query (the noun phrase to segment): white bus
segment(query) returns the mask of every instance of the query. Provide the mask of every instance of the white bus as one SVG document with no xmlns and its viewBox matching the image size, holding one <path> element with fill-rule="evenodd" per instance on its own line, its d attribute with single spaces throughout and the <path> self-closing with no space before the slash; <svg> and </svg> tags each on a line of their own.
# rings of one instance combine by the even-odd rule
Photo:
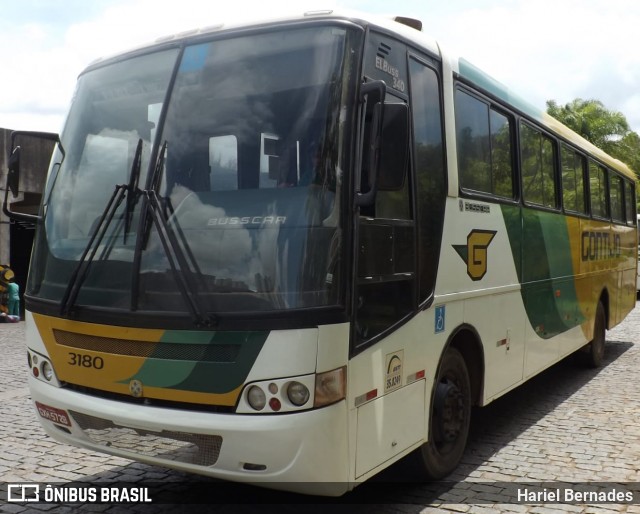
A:
<svg viewBox="0 0 640 514">
<path fill-rule="evenodd" d="M 195 31 L 93 63 L 81 75 L 62 135 L 15 133 L 8 185 L 19 191 L 19 169 L 29 158 L 20 141 L 35 137 L 56 142 L 40 213 L 25 300 L 30 392 L 45 431 L 59 441 L 149 463 L 228 480 L 315 494 L 341 495 L 403 457 L 426 479 L 444 478 L 456 468 L 465 450 L 472 406 L 484 406 L 578 349 L 594 367 L 602 362 L 606 329 L 617 325 L 635 305 L 637 243 L 634 176 L 631 170 L 518 98 L 466 61 L 449 56 L 410 19 L 391 20 L 329 12 L 315 12 L 288 19 Z"/>
</svg>

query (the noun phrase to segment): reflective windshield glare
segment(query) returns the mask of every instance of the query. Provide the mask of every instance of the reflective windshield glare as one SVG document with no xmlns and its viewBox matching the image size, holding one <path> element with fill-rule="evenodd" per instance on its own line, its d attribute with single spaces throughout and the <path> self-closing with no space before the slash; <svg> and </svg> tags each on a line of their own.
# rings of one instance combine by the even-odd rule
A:
<svg viewBox="0 0 640 514">
<path fill-rule="evenodd" d="M 121 60 L 86 72 L 80 79 L 62 139 L 66 154 L 61 166 L 52 165 L 45 205 L 45 223 L 37 238 L 34 259 L 41 261 L 30 278 L 30 295 L 87 307 L 106 307 L 148 312 L 237 313 L 341 305 L 342 197 L 343 191 L 344 125 L 349 116 L 346 103 L 354 79 L 350 33 L 340 27 L 316 27 L 307 29 L 287 30 L 212 41 L 179 49 L 171 49 Z"/>
</svg>

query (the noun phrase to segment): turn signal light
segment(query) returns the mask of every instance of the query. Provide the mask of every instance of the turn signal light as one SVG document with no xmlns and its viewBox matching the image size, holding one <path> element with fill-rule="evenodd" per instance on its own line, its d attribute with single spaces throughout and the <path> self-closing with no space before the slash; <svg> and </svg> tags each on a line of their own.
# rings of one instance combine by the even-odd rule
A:
<svg viewBox="0 0 640 514">
<path fill-rule="evenodd" d="M 314 407 L 318 408 L 338 402 L 346 397 L 346 366 L 335 370 L 316 375 L 315 390 L 315 396 Z"/>
</svg>

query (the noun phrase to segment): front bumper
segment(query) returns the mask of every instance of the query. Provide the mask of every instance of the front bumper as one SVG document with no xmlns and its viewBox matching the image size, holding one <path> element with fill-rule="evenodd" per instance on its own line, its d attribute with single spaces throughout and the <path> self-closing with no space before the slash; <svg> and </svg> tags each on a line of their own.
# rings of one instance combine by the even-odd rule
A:
<svg viewBox="0 0 640 514">
<path fill-rule="evenodd" d="M 134 405 L 82 394 L 67 389 L 54 387 L 30 376 L 29 383 L 33 401 L 41 405 L 36 412 L 47 433 L 61 442 L 138 461 L 226 480 L 309 494 L 340 495 L 354 487 L 350 481 L 346 401 L 320 409 L 286 414 L 258 415 L 223 414 Z M 42 405 L 69 413 L 69 426 L 54 416 L 43 417 Z"/>
</svg>

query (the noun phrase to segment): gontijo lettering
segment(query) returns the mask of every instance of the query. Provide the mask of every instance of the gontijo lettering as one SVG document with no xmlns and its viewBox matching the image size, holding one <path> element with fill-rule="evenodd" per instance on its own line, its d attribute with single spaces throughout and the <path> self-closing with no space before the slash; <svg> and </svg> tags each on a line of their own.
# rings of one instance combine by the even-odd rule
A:
<svg viewBox="0 0 640 514">
<path fill-rule="evenodd" d="M 583 262 L 588 261 L 594 261 L 607 259 L 613 257 L 617 257 L 621 255 L 621 239 L 620 235 L 607 232 L 589 231 L 582 232 L 581 245 L 581 257 Z"/>
</svg>

